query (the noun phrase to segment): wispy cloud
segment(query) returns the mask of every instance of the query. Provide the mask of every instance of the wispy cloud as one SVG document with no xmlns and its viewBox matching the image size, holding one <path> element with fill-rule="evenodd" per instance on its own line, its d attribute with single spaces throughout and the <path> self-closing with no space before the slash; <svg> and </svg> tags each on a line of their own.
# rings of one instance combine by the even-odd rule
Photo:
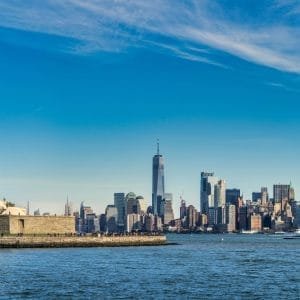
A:
<svg viewBox="0 0 300 300">
<path fill-rule="evenodd" d="M 241 7 L 235 8 L 222 6 L 220 2 L 211 0 L 194 1 L 156 0 L 147 1 L 131 0 L 46 0 L 42 1 L 2 0 L 0 4 L 0 26 L 67 37 L 78 41 L 77 46 L 71 50 L 80 53 L 85 53 L 101 51 L 123 51 L 131 47 L 151 47 L 160 50 L 164 49 L 173 54 L 184 59 L 223 66 L 211 53 L 211 49 L 224 52 L 251 62 L 284 71 L 292 72 L 300 74 L 300 28 L 289 21 L 286 14 L 279 15 L 284 3 L 288 8 L 289 13 L 297 13 L 299 7 L 298 2 L 292 0 L 278 1 L 273 6 L 266 9 L 268 15 L 265 19 L 263 14 L 249 18 L 245 18 L 246 8 Z M 267 5 L 262 1 L 257 1 L 257 5 Z"/>
<path fill-rule="evenodd" d="M 300 93 L 300 89 L 293 88 L 281 83 L 277 82 L 265 82 L 266 85 L 270 86 L 275 88 L 282 89 L 288 92 Z"/>
</svg>

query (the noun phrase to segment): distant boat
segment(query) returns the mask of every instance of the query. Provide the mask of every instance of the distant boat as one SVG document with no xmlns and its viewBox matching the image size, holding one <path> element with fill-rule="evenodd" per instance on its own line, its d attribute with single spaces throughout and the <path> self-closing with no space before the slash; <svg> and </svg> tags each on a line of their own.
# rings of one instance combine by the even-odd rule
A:
<svg viewBox="0 0 300 300">
<path fill-rule="evenodd" d="M 295 232 L 286 234 L 283 238 L 286 239 L 300 239 L 300 229 L 298 228 Z"/>
<path fill-rule="evenodd" d="M 260 233 L 256 230 L 242 230 L 241 233 L 244 234 L 253 234 Z"/>
<path fill-rule="evenodd" d="M 282 235 L 287 234 L 283 231 L 277 231 L 273 234 L 278 235 Z"/>
</svg>

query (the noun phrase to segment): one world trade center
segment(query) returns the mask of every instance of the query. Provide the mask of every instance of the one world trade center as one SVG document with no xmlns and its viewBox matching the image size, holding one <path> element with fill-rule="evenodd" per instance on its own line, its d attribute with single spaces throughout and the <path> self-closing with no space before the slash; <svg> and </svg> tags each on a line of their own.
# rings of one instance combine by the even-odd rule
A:
<svg viewBox="0 0 300 300">
<path fill-rule="evenodd" d="M 164 179 L 164 164 L 163 157 L 159 152 L 159 142 L 157 142 L 157 154 L 153 156 L 153 161 L 152 168 L 153 166 L 152 179 L 152 201 L 153 213 L 157 215 L 161 214 L 160 208 L 161 210 L 161 203 L 164 197 L 165 192 Z"/>
</svg>

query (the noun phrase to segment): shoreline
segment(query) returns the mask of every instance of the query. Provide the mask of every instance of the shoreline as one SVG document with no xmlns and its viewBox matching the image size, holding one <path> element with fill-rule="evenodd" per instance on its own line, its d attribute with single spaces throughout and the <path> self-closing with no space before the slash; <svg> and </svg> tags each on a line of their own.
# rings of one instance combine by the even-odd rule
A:
<svg viewBox="0 0 300 300">
<path fill-rule="evenodd" d="M 24 236 L 20 237 L 10 236 L 0 237 L 0 248 L 54 248 L 97 247 L 108 247 L 151 246 L 160 246 L 169 244 L 167 241 L 166 236 L 162 235 L 160 236 L 123 236 L 101 237 L 79 236 L 67 237 L 63 236 L 61 237 L 49 236 L 45 237 L 39 236 Z"/>
</svg>

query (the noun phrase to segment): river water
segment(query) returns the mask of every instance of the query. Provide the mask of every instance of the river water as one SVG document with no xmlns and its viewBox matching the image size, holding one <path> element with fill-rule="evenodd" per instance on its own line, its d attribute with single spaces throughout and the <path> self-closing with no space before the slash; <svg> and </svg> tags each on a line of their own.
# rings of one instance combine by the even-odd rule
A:
<svg viewBox="0 0 300 300">
<path fill-rule="evenodd" d="M 300 299 L 300 240 L 284 240 L 282 236 L 268 235 L 237 235 L 233 234 L 215 235 L 185 235 L 169 234 L 167 239 L 179 245 L 143 247 L 95 248 L 35 249 L 16 249 L 12 250 L 0 249 L 0 299 L 28 298 L 37 299 L 137 299 L 141 298 L 146 299 Z"/>
</svg>

